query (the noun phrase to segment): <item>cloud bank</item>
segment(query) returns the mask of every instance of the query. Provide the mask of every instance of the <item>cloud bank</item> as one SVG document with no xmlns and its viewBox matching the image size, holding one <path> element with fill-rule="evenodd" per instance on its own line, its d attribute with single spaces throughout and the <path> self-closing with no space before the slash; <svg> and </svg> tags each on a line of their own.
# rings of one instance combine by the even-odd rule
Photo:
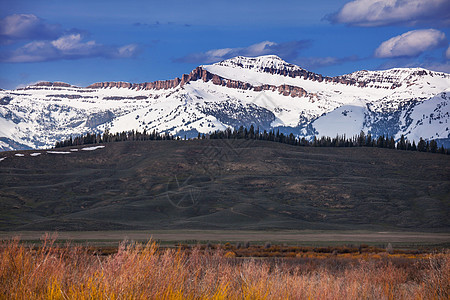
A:
<svg viewBox="0 0 450 300">
<path fill-rule="evenodd" d="M 300 40 L 298 41 L 294 41 L 282 43 L 277 43 L 269 41 L 265 41 L 245 47 L 215 49 L 204 52 L 192 53 L 180 58 L 174 60 L 177 62 L 190 63 L 212 63 L 238 56 L 247 56 L 252 57 L 272 54 L 277 55 L 287 60 L 292 60 L 298 56 L 299 51 L 310 46 L 311 42 L 308 40 Z"/>
<path fill-rule="evenodd" d="M 333 23 L 342 23 L 354 26 L 364 26 L 368 27 L 377 26 L 383 26 L 397 24 L 413 25 L 420 24 L 432 24 L 444 26 L 450 25 L 450 1 L 446 0 L 355 0 L 346 4 L 337 13 L 324 17 Z"/>
<path fill-rule="evenodd" d="M 392 38 L 382 43 L 375 51 L 375 57 L 382 58 L 409 57 L 416 57 L 422 54 L 423 52 L 441 47 L 447 45 L 447 40 L 444 33 L 435 29 L 426 29 L 422 30 L 417 30 L 409 31 L 401 35 Z"/>
<path fill-rule="evenodd" d="M 343 58 L 335 57 L 302 57 L 295 60 L 295 63 L 304 68 L 311 70 L 317 69 L 323 67 L 331 66 L 336 65 L 340 65 L 348 62 L 361 60 L 360 59 L 357 55 L 351 55 L 353 56 L 341 57 Z"/>
<path fill-rule="evenodd" d="M 27 40 L 35 39 L 44 40 L 57 38 L 62 32 L 61 26 L 56 24 L 48 24 L 36 16 L 31 14 L 14 14 L 6 17 L 0 20 L 0 44 L 10 44 L 20 40 Z"/>
<path fill-rule="evenodd" d="M 63 31 L 60 25 L 48 24 L 36 16 L 29 14 L 15 14 L 0 20 L 0 44 L 13 44 L 19 41 L 31 41 L 13 50 L 4 51 L 0 52 L 0 62 L 13 63 L 19 63 L 40 62 L 67 59 L 78 59 L 96 57 L 101 57 L 113 59 L 118 58 L 127 58 L 132 57 L 138 54 L 140 49 L 136 44 L 121 46 L 106 45 L 100 44 L 93 40 L 85 41 L 85 36 L 84 32 L 75 29 Z"/>
</svg>

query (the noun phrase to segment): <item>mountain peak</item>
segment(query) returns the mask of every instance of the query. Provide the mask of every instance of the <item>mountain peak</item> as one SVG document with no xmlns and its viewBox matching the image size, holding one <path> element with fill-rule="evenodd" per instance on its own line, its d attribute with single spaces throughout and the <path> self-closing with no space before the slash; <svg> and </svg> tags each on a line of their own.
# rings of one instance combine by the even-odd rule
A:
<svg viewBox="0 0 450 300">
<path fill-rule="evenodd" d="M 222 61 L 214 64 L 214 66 L 235 67 L 249 69 L 256 69 L 263 70 L 267 68 L 272 69 L 289 69 L 287 70 L 302 69 L 295 65 L 288 63 L 278 56 L 276 55 L 265 55 L 263 56 L 252 57 L 238 56 Z"/>
<path fill-rule="evenodd" d="M 283 59 L 276 55 L 264 55 L 260 56 L 251 57 L 243 56 L 238 56 L 228 59 L 227 59 L 215 64 L 219 64 L 224 62 L 233 61 L 237 62 L 238 61 L 280 61 L 286 63 Z"/>
<path fill-rule="evenodd" d="M 441 91 L 449 85 L 444 81 L 450 79 L 450 75 L 442 72 L 437 72 L 418 67 L 413 68 L 395 68 L 384 70 L 369 71 L 367 70 L 358 71 L 348 74 L 340 76 L 339 77 L 349 80 L 353 80 L 357 82 L 363 82 L 365 86 L 392 88 L 400 87 L 403 84 L 410 86 L 420 81 L 428 86 L 433 85 L 433 86 L 437 85 Z"/>
</svg>

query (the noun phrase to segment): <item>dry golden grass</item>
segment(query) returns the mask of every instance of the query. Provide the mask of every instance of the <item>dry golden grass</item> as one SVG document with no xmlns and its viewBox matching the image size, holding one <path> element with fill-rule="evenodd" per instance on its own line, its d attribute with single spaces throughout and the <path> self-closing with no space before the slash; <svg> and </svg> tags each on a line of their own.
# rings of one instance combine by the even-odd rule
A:
<svg viewBox="0 0 450 300">
<path fill-rule="evenodd" d="M 74 246 L 56 246 L 50 239 L 45 239 L 42 246 L 32 247 L 21 245 L 17 239 L 3 242 L 0 246 L 0 298 L 5 299 L 449 299 L 450 283 L 450 253 L 443 253 L 411 258 L 376 254 L 368 254 L 364 257 L 341 257 L 335 254 L 331 257 L 277 258 L 254 259 L 237 257 L 234 251 L 221 248 L 212 250 L 198 247 L 189 250 L 177 249 L 161 249 L 152 241 L 145 245 L 121 243 L 117 252 L 106 256 L 98 256 L 86 247 Z M 380 255 L 379 259 L 369 255 Z"/>
</svg>

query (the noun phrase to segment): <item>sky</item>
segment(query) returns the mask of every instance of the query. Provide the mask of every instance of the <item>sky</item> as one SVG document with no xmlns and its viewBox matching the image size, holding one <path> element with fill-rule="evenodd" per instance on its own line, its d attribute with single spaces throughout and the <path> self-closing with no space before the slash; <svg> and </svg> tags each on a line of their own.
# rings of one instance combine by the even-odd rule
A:
<svg viewBox="0 0 450 300">
<path fill-rule="evenodd" d="M 79 86 L 86 86 L 95 82 L 110 81 L 123 81 L 136 83 L 172 79 L 188 72 L 200 65 L 210 64 L 239 55 L 248 56 L 275 54 L 287 61 L 314 72 L 329 76 L 341 75 L 360 70 L 378 70 L 399 67 L 419 67 L 450 73 L 450 0 L 356 0 L 350 1 L 328 0 L 280 0 L 274 1 L 264 0 L 190 1 L 168 0 L 164 1 L 70 0 L 0 0 L 0 89 L 12 89 L 41 81 L 60 81 Z"/>
</svg>

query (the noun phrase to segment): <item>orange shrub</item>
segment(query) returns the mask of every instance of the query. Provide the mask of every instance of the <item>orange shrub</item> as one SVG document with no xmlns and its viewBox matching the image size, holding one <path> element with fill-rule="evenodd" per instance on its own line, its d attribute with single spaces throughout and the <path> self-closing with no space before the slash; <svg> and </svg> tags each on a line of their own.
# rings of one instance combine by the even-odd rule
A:
<svg viewBox="0 0 450 300">
<path fill-rule="evenodd" d="M 17 239 L 0 243 L 0 298 L 5 299 L 449 299 L 450 267 L 450 253 L 445 253 L 429 255 L 425 258 L 385 257 L 350 252 L 336 255 L 312 252 L 303 253 L 287 252 L 292 256 L 301 255 L 305 257 L 277 258 L 235 258 L 236 252 L 220 249 L 212 250 L 205 247 L 162 249 L 152 242 L 145 244 L 122 244 L 114 254 L 100 257 L 87 248 L 73 246 L 57 247 L 49 240 L 45 240 L 43 246 L 35 249 L 20 244 Z"/>
</svg>

